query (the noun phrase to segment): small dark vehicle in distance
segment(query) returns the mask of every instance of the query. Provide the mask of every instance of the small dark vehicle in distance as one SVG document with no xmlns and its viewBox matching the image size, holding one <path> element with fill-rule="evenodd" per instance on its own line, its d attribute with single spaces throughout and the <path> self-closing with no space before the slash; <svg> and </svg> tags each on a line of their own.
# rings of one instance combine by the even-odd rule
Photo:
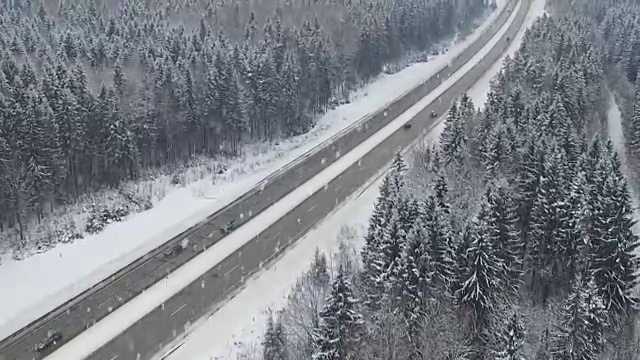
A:
<svg viewBox="0 0 640 360">
<path fill-rule="evenodd" d="M 63 339 L 63 336 L 61 332 L 56 331 L 52 329 L 47 332 L 47 336 L 43 341 L 39 343 L 35 346 L 35 350 L 38 352 L 42 352 L 48 349 L 57 344 L 62 343 Z"/>
<path fill-rule="evenodd" d="M 221 227 L 220 230 L 223 234 L 227 235 L 231 233 L 235 228 L 235 220 L 231 220 L 225 227 Z"/>
<path fill-rule="evenodd" d="M 409 129 L 413 126 L 409 123 L 406 123 L 402 126 L 406 129 Z"/>
<path fill-rule="evenodd" d="M 180 254 L 185 249 L 179 244 L 172 247 L 164 252 L 163 255 L 166 258 L 171 258 L 176 256 Z"/>
<path fill-rule="evenodd" d="M 430 117 L 433 118 L 437 117 L 437 113 L 434 111 L 433 111 L 430 113 Z"/>
<path fill-rule="evenodd" d="M 506 40 L 508 43 L 510 41 L 510 37 L 507 37 Z"/>
</svg>

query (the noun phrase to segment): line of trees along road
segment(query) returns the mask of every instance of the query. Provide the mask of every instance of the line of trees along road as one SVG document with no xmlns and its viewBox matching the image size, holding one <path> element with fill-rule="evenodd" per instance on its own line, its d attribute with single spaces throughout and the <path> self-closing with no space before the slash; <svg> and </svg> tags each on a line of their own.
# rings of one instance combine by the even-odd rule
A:
<svg viewBox="0 0 640 360">
<path fill-rule="evenodd" d="M 239 156 L 246 142 L 269 141 L 305 133 L 313 127 L 318 116 L 330 108 L 348 100 L 348 94 L 382 72 L 383 68 L 409 55 L 429 50 L 435 42 L 472 28 L 475 20 L 492 5 L 486 0 L 451 0 L 229 1 L 155 1 L 124 0 L 115 7 L 108 2 L 68 0 L 52 5 L 23 0 L 2 3 L 0 20 L 0 248 L 11 248 L 18 258 L 28 251 L 43 251 L 61 241 L 100 231 L 106 222 L 121 219 L 129 213 L 150 208 L 149 198 L 125 193 L 126 203 L 113 209 L 95 204 L 85 229 L 75 229 L 75 222 L 60 218 L 64 224 L 33 239 L 28 231 L 57 206 L 76 202 L 82 195 L 107 187 L 116 187 L 124 180 L 138 179 L 153 170 L 175 168 L 198 156 Z"/>
<path fill-rule="evenodd" d="M 505 62 L 503 70 L 494 78 L 484 109 L 478 112 L 466 95 L 450 109 L 438 147 L 416 153 L 411 168 L 398 156 L 381 186 L 358 259 L 342 249 L 333 273 L 326 258 L 318 252 L 310 268 L 291 293 L 287 306 L 268 322 L 260 355 L 247 352 L 247 359 L 281 360 L 298 359 L 335 360 L 339 359 L 434 360 L 456 359 L 551 360 L 639 359 L 640 343 L 633 329 L 637 310 L 638 238 L 632 231 L 634 223 L 630 196 L 619 158 L 610 143 L 600 139 L 607 98 L 604 62 L 606 54 L 597 24 L 583 17 L 572 15 L 560 18 L 541 17 L 525 34 L 519 51 Z"/>
</svg>

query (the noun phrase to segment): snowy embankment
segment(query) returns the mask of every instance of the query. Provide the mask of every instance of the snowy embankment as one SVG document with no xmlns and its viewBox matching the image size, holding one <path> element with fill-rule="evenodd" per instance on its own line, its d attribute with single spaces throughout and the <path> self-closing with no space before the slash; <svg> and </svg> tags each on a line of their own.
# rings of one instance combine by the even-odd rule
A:
<svg viewBox="0 0 640 360">
<path fill-rule="evenodd" d="M 375 81 L 353 94 L 352 102 L 330 111 L 319 120 L 317 126 L 307 134 L 283 141 L 276 145 L 262 144 L 247 146 L 244 158 L 226 164 L 228 170 L 224 175 L 214 177 L 213 170 L 205 177 L 202 168 L 193 170 L 192 177 L 200 179 L 182 187 L 172 187 L 167 179 L 158 179 L 161 188 L 154 191 L 164 194 L 151 210 L 130 216 L 126 221 L 108 225 L 102 233 L 87 237 L 72 244 L 62 244 L 47 252 L 17 262 L 5 256 L 0 267 L 0 289 L 11 289 L 0 300 L 0 338 L 4 337 L 96 283 L 229 203 L 254 186 L 273 172 L 368 114 L 372 113 L 391 101 L 388 94 L 402 94 L 429 78 L 477 38 L 496 17 L 499 10 L 492 13 L 475 32 L 456 44 L 444 44 L 450 49 L 446 54 L 431 58 L 428 62 L 415 64 L 393 75 L 382 75 Z M 152 187 L 159 184 L 145 184 Z M 206 166 L 212 170 L 216 166 Z M 504 0 L 498 6 L 504 6 Z"/>
<path fill-rule="evenodd" d="M 202 319 L 185 338 L 179 339 L 171 346 L 158 354 L 158 359 L 173 350 L 166 360 L 183 360 L 235 359 L 240 352 L 259 344 L 269 309 L 281 309 L 286 303 L 288 294 L 301 274 L 306 271 L 312 260 L 316 247 L 332 258 L 331 254 L 335 254 L 339 245 L 339 234 L 342 228 L 347 226 L 355 231 L 352 237 L 358 247 L 366 230 L 367 222 L 377 196 L 381 179 L 377 178 L 365 186 L 320 223 L 316 228 L 292 245 L 277 262 L 267 267 L 247 282 L 246 286 L 222 307 L 207 318 Z M 501 70 L 502 58 L 467 92 L 475 104 L 482 105 L 486 99 L 490 80 Z M 544 12 L 544 0 L 534 0 L 532 4 L 523 28 L 516 36 L 505 54 L 512 56 L 518 49 L 526 28 L 530 27 L 537 17 Z M 443 121 L 423 140 L 427 144 L 436 142 L 444 126 Z"/>
</svg>

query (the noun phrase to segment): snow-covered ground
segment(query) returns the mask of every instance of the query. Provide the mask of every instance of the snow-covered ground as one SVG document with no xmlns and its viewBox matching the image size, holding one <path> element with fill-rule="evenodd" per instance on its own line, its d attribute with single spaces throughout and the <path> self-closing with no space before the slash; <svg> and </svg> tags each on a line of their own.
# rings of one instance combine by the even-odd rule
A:
<svg viewBox="0 0 640 360">
<path fill-rule="evenodd" d="M 229 170 L 223 175 L 215 178 L 215 184 L 209 175 L 184 187 L 176 187 L 161 190 L 166 192 L 151 210 L 130 216 L 126 221 L 109 225 L 99 234 L 86 237 L 71 244 L 62 244 L 43 254 L 39 254 L 22 261 L 15 261 L 8 257 L 3 258 L 0 267 L 0 288 L 7 289 L 0 298 L 0 338 L 4 337 L 96 283 L 229 203 L 256 185 L 275 171 L 365 116 L 374 112 L 392 100 L 388 94 L 402 94 L 429 78 L 477 38 L 496 17 L 500 9 L 490 15 L 475 32 L 456 44 L 446 44 L 450 50 L 444 55 L 430 58 L 428 62 L 415 64 L 393 75 L 382 75 L 376 80 L 354 94 L 352 102 L 330 111 L 319 120 L 317 125 L 310 133 L 276 144 L 263 144 L 248 146 L 245 152 L 247 156 L 227 165 Z M 498 1 L 499 9 L 504 6 L 505 0 Z"/>
<path fill-rule="evenodd" d="M 361 239 L 366 230 L 367 222 L 377 196 L 381 178 L 379 177 L 358 191 L 311 231 L 291 246 L 280 259 L 249 280 L 242 290 L 217 311 L 193 326 L 189 334 L 158 354 L 159 359 L 171 350 L 175 350 L 165 360 L 189 360 L 235 359 L 239 352 L 258 343 L 263 331 L 269 309 L 280 309 L 286 304 L 287 296 L 298 278 L 308 267 L 311 262 L 316 248 L 330 255 L 336 252 L 339 244 L 338 235 L 342 227 L 347 226 L 355 230 L 357 238 Z M 467 92 L 476 105 L 483 105 L 489 88 L 489 81 L 501 68 L 502 58 Z M 534 20 L 544 12 L 545 0 L 534 0 L 525 22 L 526 27 L 530 27 Z M 432 143 L 437 140 L 444 126 L 443 121 L 424 139 L 424 143 Z M 519 47 L 524 31 L 523 29 L 516 36 L 506 53 L 512 56 Z"/>
</svg>

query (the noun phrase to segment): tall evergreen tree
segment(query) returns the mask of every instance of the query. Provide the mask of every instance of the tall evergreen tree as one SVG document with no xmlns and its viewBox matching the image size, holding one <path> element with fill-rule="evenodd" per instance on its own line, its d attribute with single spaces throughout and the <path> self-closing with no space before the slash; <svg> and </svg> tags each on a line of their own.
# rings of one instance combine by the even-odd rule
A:
<svg viewBox="0 0 640 360">
<path fill-rule="evenodd" d="M 603 316 L 601 299 L 596 295 L 595 285 L 591 282 L 585 284 L 579 276 L 572 291 L 565 301 L 564 308 L 561 315 L 561 323 L 553 334 L 551 354 L 553 359 L 566 360 L 586 360 L 598 358 L 599 344 L 602 344 L 603 328 L 601 327 Z"/>
<path fill-rule="evenodd" d="M 284 332 L 283 325 L 278 317 L 275 322 L 271 314 L 267 320 L 266 331 L 265 329 L 263 344 L 263 360 L 287 360 L 286 343 L 286 336 Z"/>
<path fill-rule="evenodd" d="M 455 102 L 449 110 L 445 124 L 445 128 L 441 136 L 440 144 L 442 151 L 444 160 L 446 164 L 454 162 L 460 162 L 464 153 L 466 152 L 467 132 L 465 120 L 470 110 L 466 107 L 469 105 L 465 102 L 464 114 Z"/>
<path fill-rule="evenodd" d="M 621 173 L 614 169 L 619 168 L 619 161 L 615 153 L 612 159 L 612 172 L 602 188 L 603 196 L 603 203 L 598 214 L 605 225 L 605 230 L 602 237 L 593 238 L 591 244 L 590 268 L 595 282 L 599 287 L 602 298 L 607 309 L 615 313 L 619 314 L 629 309 L 636 301 L 630 293 L 637 283 L 636 273 L 638 269 L 638 260 L 635 252 L 639 245 L 638 238 L 633 232 L 632 228 L 635 223 L 632 219 L 631 205 L 625 179 Z"/>
<path fill-rule="evenodd" d="M 524 328 L 517 313 L 514 313 L 511 317 L 507 325 L 505 333 L 502 336 L 501 350 L 497 351 L 495 356 L 495 360 L 525 360 L 524 351 Z"/>
<path fill-rule="evenodd" d="M 485 234 L 495 251 L 496 255 L 500 258 L 502 267 L 502 277 L 508 293 L 515 294 L 520 281 L 521 275 L 520 270 L 522 266 L 519 255 L 520 249 L 522 248 L 521 239 L 515 228 L 515 224 L 517 215 L 515 207 L 505 191 L 502 187 L 493 188 L 491 184 L 487 189 L 484 201 L 485 201 L 484 210 L 481 214 L 481 231 Z"/>
<path fill-rule="evenodd" d="M 358 311 L 358 302 L 354 295 L 351 285 L 345 275 L 343 270 L 340 268 L 332 285 L 332 290 L 323 310 L 320 315 L 320 323 L 315 335 L 316 350 L 312 359 L 321 360 L 329 360 L 348 359 L 353 358 L 361 346 L 360 342 L 364 331 L 362 315 Z"/>
</svg>

